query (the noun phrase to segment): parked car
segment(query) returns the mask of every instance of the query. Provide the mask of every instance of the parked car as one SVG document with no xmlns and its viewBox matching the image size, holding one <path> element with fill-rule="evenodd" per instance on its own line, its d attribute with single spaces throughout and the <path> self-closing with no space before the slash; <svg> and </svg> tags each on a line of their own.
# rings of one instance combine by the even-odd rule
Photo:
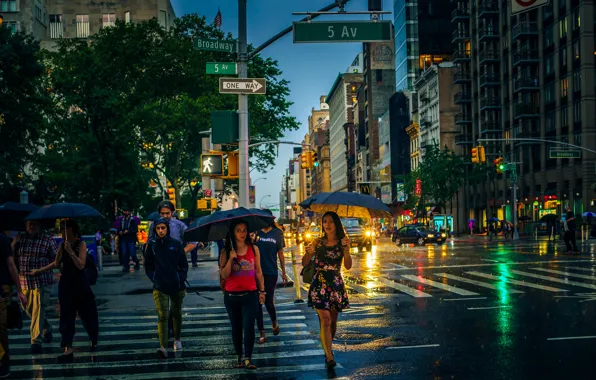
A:
<svg viewBox="0 0 596 380">
<path fill-rule="evenodd" d="M 446 234 L 431 230 L 427 227 L 423 225 L 410 225 L 400 228 L 396 233 L 394 241 L 397 246 L 401 246 L 403 244 L 416 244 L 420 246 L 435 243 L 441 245 L 446 241 L 447 236 Z"/>
<path fill-rule="evenodd" d="M 361 219 L 355 218 L 342 218 L 341 221 L 345 230 L 347 234 L 350 239 L 352 248 L 358 248 L 359 250 L 363 250 L 372 251 L 373 240 L 375 236 L 375 233 L 373 229 L 368 227 Z"/>
</svg>

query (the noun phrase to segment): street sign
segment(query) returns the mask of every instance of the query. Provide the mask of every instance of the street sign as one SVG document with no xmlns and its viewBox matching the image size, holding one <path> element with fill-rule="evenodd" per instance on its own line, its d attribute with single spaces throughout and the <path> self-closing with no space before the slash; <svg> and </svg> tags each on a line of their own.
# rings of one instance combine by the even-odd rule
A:
<svg viewBox="0 0 596 380">
<path fill-rule="evenodd" d="M 221 40 L 201 38 L 194 38 L 193 43 L 195 48 L 201 50 L 214 51 L 218 52 L 235 53 L 237 52 L 237 40 Z"/>
<path fill-rule="evenodd" d="M 210 189 L 206 189 L 204 193 L 205 197 L 210 198 L 212 195 L 212 190 Z"/>
<path fill-rule="evenodd" d="M 219 83 L 219 92 L 225 94 L 266 94 L 266 80 L 262 78 L 220 78 Z"/>
<path fill-rule="evenodd" d="M 323 22 L 293 22 L 293 29 L 294 43 L 329 43 L 352 42 L 368 42 L 391 41 L 391 21 L 325 21 Z"/>
<path fill-rule="evenodd" d="M 511 0 L 511 10 L 512 15 L 521 12 L 536 8 L 537 7 L 548 4 L 548 0 Z"/>
<path fill-rule="evenodd" d="M 205 176 L 224 176 L 223 154 L 219 153 L 213 154 L 202 154 L 200 159 L 201 165 L 201 174 Z"/>
<path fill-rule="evenodd" d="M 279 208 L 269 208 L 270 211 L 275 212 L 280 211 Z"/>
<path fill-rule="evenodd" d="M 249 186 L 249 203 L 251 204 L 255 204 L 256 200 L 256 187 L 254 186 Z"/>
<path fill-rule="evenodd" d="M 232 63 L 220 62 L 210 62 L 206 64 L 206 74 L 211 75 L 215 74 L 232 75 L 237 75 L 237 64 L 233 62 Z"/>
<path fill-rule="evenodd" d="M 566 150 L 550 149 L 549 152 L 549 158 L 581 158 L 581 151 L 579 150 Z"/>
<path fill-rule="evenodd" d="M 370 195 L 371 193 L 371 186 L 368 184 L 359 184 L 359 190 L 360 194 Z"/>
</svg>

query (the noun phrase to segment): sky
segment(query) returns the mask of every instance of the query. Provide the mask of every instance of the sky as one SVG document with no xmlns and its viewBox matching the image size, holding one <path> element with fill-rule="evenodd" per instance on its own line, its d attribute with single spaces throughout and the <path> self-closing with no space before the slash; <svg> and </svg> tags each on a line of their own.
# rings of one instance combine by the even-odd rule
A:
<svg viewBox="0 0 596 380">
<path fill-rule="evenodd" d="M 295 117 L 300 125 L 299 130 L 287 132 L 283 139 L 285 141 L 301 142 L 308 131 L 308 118 L 313 107 L 318 110 L 320 95 L 327 95 L 338 74 L 345 71 L 363 47 L 361 43 L 314 44 L 294 44 L 290 33 L 261 52 L 262 57 L 270 57 L 278 62 L 283 78 L 290 82 L 290 92 L 289 100 L 294 103 L 290 109 L 290 114 Z M 304 16 L 293 16 L 292 12 L 316 11 L 332 3 L 334 0 L 248 0 L 248 41 L 256 47 Z M 279 196 L 282 178 L 286 170 L 293 151 L 293 145 L 281 145 L 275 166 L 265 173 L 251 172 L 253 183 L 260 178 L 265 178 L 256 182 L 256 207 L 262 207 L 279 208 Z M 205 16 L 210 23 L 214 20 L 219 7 L 223 20 L 222 30 L 237 36 L 238 0 L 171 0 L 177 16 L 194 13 Z M 366 11 L 368 0 L 351 0 L 346 7 L 346 11 Z M 318 21 L 332 19 L 366 20 L 368 15 L 343 15 L 341 16 L 321 16 Z M 393 0 L 383 0 L 384 11 L 392 11 Z M 385 15 L 383 19 L 392 20 L 391 15 Z"/>
</svg>

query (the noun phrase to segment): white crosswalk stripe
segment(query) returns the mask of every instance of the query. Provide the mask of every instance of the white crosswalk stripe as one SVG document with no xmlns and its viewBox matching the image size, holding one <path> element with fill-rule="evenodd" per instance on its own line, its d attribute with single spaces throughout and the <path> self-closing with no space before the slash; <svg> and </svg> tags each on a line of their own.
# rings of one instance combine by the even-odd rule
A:
<svg viewBox="0 0 596 380">
<path fill-rule="evenodd" d="M 468 296 L 475 296 L 480 294 L 451 286 L 421 277 L 422 276 L 408 275 L 402 275 L 400 276 L 409 280 L 425 284 L 430 286 L 448 291 L 459 295 Z"/>
<path fill-rule="evenodd" d="M 417 289 L 412 288 L 408 286 L 389 280 L 385 278 L 380 278 L 376 280 L 382 284 L 386 286 L 397 290 L 414 297 L 417 298 L 432 297 L 432 295 L 423 292 Z"/>
<path fill-rule="evenodd" d="M 532 268 L 530 269 L 535 270 L 554 274 L 558 274 L 563 275 L 568 277 L 572 277 L 589 280 L 596 281 L 596 276 L 585 275 L 579 274 L 571 273 L 567 271 L 562 271 L 543 268 Z"/>
<path fill-rule="evenodd" d="M 462 277 L 446 273 L 435 273 L 436 276 L 438 276 L 454 280 L 471 284 L 481 287 L 490 289 L 498 291 L 504 291 L 508 293 L 519 294 L 524 293 L 521 291 L 500 287 L 495 286 L 495 285 Z"/>
<path fill-rule="evenodd" d="M 488 274 L 480 272 L 474 271 L 466 272 L 466 273 L 475 276 L 508 283 L 514 284 L 516 285 L 529 287 L 537 289 L 544 290 L 552 292 L 564 292 L 568 290 L 556 288 L 548 286 L 531 283 L 524 281 L 520 281 L 516 280 L 506 277 L 500 276 L 502 277 L 495 276 Z"/>
<path fill-rule="evenodd" d="M 553 282 L 580 287 L 596 290 L 596 285 L 589 284 L 573 281 L 566 279 L 554 278 L 556 277 L 538 275 L 536 274 L 523 271 L 514 270 L 510 270 L 511 273 L 517 274 L 522 276 L 533 277 L 531 278 L 541 279 L 546 281 Z"/>
</svg>

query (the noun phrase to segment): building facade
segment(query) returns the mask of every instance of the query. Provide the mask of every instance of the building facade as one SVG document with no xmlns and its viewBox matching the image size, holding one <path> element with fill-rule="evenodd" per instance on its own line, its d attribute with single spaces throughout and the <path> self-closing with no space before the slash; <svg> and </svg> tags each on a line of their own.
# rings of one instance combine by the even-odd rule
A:
<svg viewBox="0 0 596 380">
<path fill-rule="evenodd" d="M 420 71 L 434 63 L 439 63 L 445 60 L 449 60 L 453 50 L 451 42 L 452 31 L 454 27 L 450 22 L 450 15 L 456 4 L 448 0 L 394 0 L 393 14 L 394 18 L 395 54 L 395 74 L 397 91 L 406 90 L 413 90 L 415 81 Z"/>
<path fill-rule="evenodd" d="M 300 167 L 299 171 L 299 182 L 300 180 L 297 203 L 298 204 L 305 200 L 311 196 L 312 182 L 312 170 L 309 168 L 304 168 Z M 311 146 L 310 134 L 306 134 L 302 142 L 302 152 L 313 150 Z M 300 166 L 302 161 L 300 156 Z"/>
<path fill-rule="evenodd" d="M 310 144 L 312 149 L 316 152 L 319 160 L 318 166 L 315 166 L 311 171 L 311 195 L 325 191 L 330 191 L 329 155 L 329 144 L 328 137 L 329 117 L 329 107 L 325 100 L 326 96 L 320 96 L 320 102 L 319 109 L 312 108 L 311 114 L 308 118 Z"/>
<path fill-rule="evenodd" d="M 406 131 L 410 124 L 410 103 L 408 98 L 404 92 L 397 92 L 389 99 L 389 121 L 390 145 L 389 150 L 391 158 L 391 188 L 392 198 L 395 204 L 400 205 L 405 201 L 405 195 L 402 190 L 398 195 L 397 183 L 404 183 L 401 179 L 410 172 L 410 142 L 409 137 Z"/>
<path fill-rule="evenodd" d="M 547 139 L 573 144 L 590 149 L 596 149 L 595 128 L 595 68 L 594 3 L 585 1 L 553 0 L 546 5 L 512 16 L 509 2 L 493 0 L 471 1 L 459 0 L 452 14 L 456 52 L 454 59 L 459 68 L 452 81 L 461 88 L 454 100 L 461 106 L 456 122 L 461 129 L 457 142 L 466 156 L 478 139 L 519 138 Z M 491 166 L 490 180 L 466 186 L 469 216 L 482 222 L 491 216 L 511 220 L 513 207 L 518 207 L 518 214 L 536 220 L 549 213 L 562 214 L 567 208 L 578 214 L 593 208 L 590 200 L 596 196 L 590 186 L 596 182 L 593 158 L 583 152 L 580 158 L 550 158 L 550 150 L 563 147 L 536 141 L 484 142 L 488 164 L 498 157 L 517 164 L 518 199 L 513 200 L 509 172 L 499 176 Z"/>
</svg>

